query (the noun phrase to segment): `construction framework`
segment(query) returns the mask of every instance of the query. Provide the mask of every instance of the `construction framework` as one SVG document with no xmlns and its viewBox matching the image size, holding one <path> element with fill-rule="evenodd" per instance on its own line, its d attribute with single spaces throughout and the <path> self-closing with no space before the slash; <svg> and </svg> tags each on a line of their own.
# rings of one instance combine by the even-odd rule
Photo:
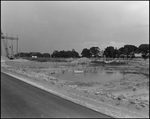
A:
<svg viewBox="0 0 150 119">
<path fill-rule="evenodd" d="M 13 34 L 11 37 L 7 36 L 7 32 L 5 37 L 2 32 L 1 30 L 1 43 L 3 39 L 3 41 L 4 47 L 6 51 L 6 56 L 9 57 L 8 46 L 8 41 L 6 40 L 11 40 L 11 56 L 13 56 L 13 40 L 15 40 L 17 41 L 16 44 L 17 42 L 16 47 L 16 54 L 18 54 L 18 41 L 19 39 L 17 34 L 17 37 L 13 37 Z M 2 46 L 1 47 L 1 56 L 2 54 Z M 0 44 L 2 45 L 2 43 Z"/>
</svg>

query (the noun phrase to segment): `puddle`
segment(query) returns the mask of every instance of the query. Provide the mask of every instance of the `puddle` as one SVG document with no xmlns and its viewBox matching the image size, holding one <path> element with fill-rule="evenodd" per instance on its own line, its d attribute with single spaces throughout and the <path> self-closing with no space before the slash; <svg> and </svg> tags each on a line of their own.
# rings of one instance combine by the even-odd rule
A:
<svg viewBox="0 0 150 119">
<path fill-rule="evenodd" d="M 94 81 L 93 82 L 109 81 L 114 80 L 118 80 L 123 78 L 123 73 L 122 75 L 119 71 L 115 71 L 111 70 L 113 71 L 108 70 L 104 70 L 102 66 L 98 66 L 100 67 L 96 67 L 96 69 L 100 69 L 99 70 L 95 72 L 91 72 L 77 73 L 72 72 L 74 71 L 69 71 L 58 74 L 54 74 L 52 75 L 60 79 L 72 81 L 88 82 Z M 93 69 L 95 69 L 95 68 L 94 66 Z M 91 66 L 90 67 L 91 69 Z"/>
</svg>

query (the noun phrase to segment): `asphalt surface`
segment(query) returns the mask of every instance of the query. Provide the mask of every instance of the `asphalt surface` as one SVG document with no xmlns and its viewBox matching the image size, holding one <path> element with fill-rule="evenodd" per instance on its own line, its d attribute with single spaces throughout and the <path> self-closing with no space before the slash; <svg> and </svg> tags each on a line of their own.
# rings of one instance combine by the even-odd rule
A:
<svg viewBox="0 0 150 119">
<path fill-rule="evenodd" d="M 7 117 L 12 118 L 16 118 L 27 117 L 25 118 L 31 117 L 35 117 L 33 118 L 39 117 L 60 118 L 58 117 L 71 118 L 75 118 L 73 117 L 80 118 L 92 118 L 90 117 L 99 118 L 113 118 L 111 117 L 106 115 L 92 110 L 83 106 L 77 104 L 50 93 L 23 82 L 19 80 L 5 74 L 1 72 L 1 116 L 2 118 Z"/>
</svg>

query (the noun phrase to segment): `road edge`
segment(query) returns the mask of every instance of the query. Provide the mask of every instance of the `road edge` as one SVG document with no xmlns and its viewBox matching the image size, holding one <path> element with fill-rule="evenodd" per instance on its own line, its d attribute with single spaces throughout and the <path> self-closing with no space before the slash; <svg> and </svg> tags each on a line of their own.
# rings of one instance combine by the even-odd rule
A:
<svg viewBox="0 0 150 119">
<path fill-rule="evenodd" d="M 16 75 L 11 73 L 11 74 L 7 72 L 3 71 L 0 71 L 3 73 L 10 76 L 15 78 L 28 84 L 40 89 L 45 91 L 49 93 L 51 93 L 62 98 L 75 103 L 88 108 L 100 113 L 102 113 L 106 115 L 111 117 L 112 118 L 117 118 L 119 117 L 114 117 L 114 115 L 110 115 L 109 113 L 100 112 L 99 110 L 94 108 L 94 106 L 86 103 L 79 100 L 76 100 L 72 98 L 66 96 L 56 92 L 50 89 L 48 89 L 46 88 L 41 85 L 35 83 L 31 81 L 28 81 L 21 77 L 17 76 Z"/>
</svg>

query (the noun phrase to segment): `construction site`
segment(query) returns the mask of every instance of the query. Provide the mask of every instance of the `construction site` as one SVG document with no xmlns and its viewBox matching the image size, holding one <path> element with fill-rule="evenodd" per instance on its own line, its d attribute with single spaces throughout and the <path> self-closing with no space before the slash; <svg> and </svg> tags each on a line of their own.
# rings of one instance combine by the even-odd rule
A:
<svg viewBox="0 0 150 119">
<path fill-rule="evenodd" d="M 43 87 L 42 89 L 61 97 L 79 104 L 97 111 L 111 116 L 117 118 L 126 118 L 128 117 L 133 118 L 133 117 L 137 118 L 142 117 L 140 118 L 145 118 L 149 117 L 149 60 L 139 59 L 128 60 L 126 64 L 118 65 L 100 65 L 91 63 L 91 60 L 87 58 L 70 59 L 70 60 L 66 59 L 66 62 L 44 62 L 30 61 L 26 59 L 15 57 L 13 50 L 13 41 L 16 40 L 16 53 L 18 53 L 18 43 L 19 37 L 10 37 L 6 35 L 3 35 L 1 30 L 1 42 L 3 42 L 4 48 L 6 52 L 6 56 L 1 56 L 1 71 L 12 76 L 16 77 L 20 80 L 40 88 Z M 8 40 L 12 43 L 10 47 L 8 44 Z"/>
</svg>

